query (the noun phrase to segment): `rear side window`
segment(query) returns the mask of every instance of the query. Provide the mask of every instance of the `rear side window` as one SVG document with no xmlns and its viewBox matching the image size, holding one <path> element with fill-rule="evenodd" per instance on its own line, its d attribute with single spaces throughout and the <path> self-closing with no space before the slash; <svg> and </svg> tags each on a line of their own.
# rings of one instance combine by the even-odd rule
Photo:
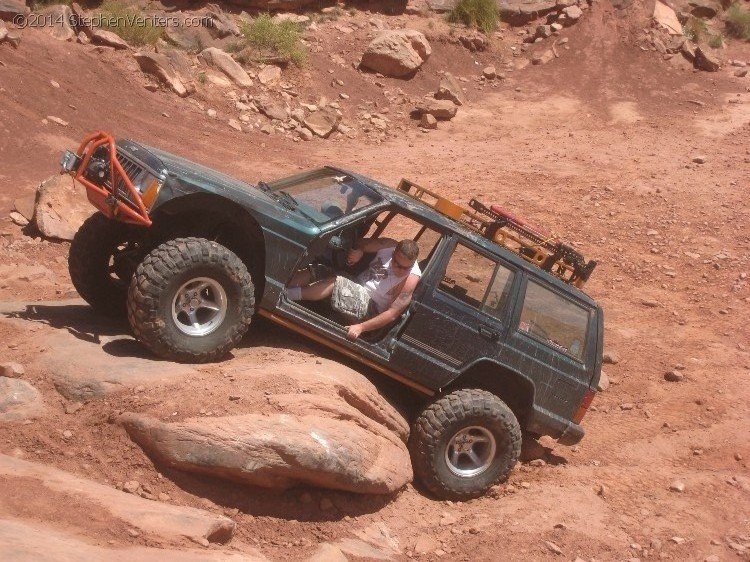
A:
<svg viewBox="0 0 750 562">
<path fill-rule="evenodd" d="M 440 291 L 484 313 L 501 320 L 508 300 L 509 291 L 512 284 L 513 272 L 501 264 L 483 256 L 458 243 L 449 262 L 443 279 L 439 286 Z"/>
<path fill-rule="evenodd" d="M 539 340 L 553 348 L 581 361 L 584 356 L 587 332 L 589 321 L 589 311 L 546 288 L 530 280 L 527 287 L 518 330 Z"/>
</svg>

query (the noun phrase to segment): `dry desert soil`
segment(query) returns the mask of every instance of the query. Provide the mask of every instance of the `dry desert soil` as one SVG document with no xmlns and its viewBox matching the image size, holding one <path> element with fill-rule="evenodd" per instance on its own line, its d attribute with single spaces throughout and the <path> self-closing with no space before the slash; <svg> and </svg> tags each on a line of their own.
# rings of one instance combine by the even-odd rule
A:
<svg viewBox="0 0 750 562">
<path fill-rule="evenodd" d="M 164 90 L 149 92 L 128 55 L 55 40 L 41 30 L 25 29 L 19 49 L 0 43 L 0 249 L 0 362 L 17 361 L 44 398 L 46 414 L 23 423 L 0 423 L 0 454 L 56 468 L 110 487 L 137 479 L 167 503 L 198 508 L 236 521 L 237 530 L 230 544 L 201 546 L 190 540 L 139 531 L 106 511 L 95 508 L 73 488 L 51 491 L 32 479 L 0 477 L 0 519 L 6 522 L 3 542 L 13 540 L 15 524 L 32 526 L 40 536 L 59 537 L 62 550 L 25 557 L 77 561 L 62 545 L 86 559 L 150 559 L 145 548 L 165 549 L 161 559 L 181 559 L 173 552 L 256 556 L 274 560 L 339 559 L 342 550 L 349 559 L 500 560 L 750 560 L 750 214 L 750 78 L 736 78 L 731 67 L 715 73 L 700 72 L 639 46 L 651 6 L 634 3 L 623 11 L 601 0 L 593 4 L 579 24 L 562 32 L 570 40 L 551 63 L 507 72 L 504 81 L 479 81 L 483 66 L 513 61 L 506 44 L 517 32 L 510 28 L 488 53 L 472 53 L 450 42 L 433 41 L 434 54 L 411 81 L 363 75 L 351 66 L 367 41 L 338 32 L 331 21 L 321 25 L 320 38 L 306 68 L 285 70 L 307 98 L 347 91 L 349 110 L 390 107 L 384 90 L 418 97 L 435 89 L 442 70 L 466 77 L 467 101 L 454 119 L 427 133 L 398 106 L 391 107 L 391 132 L 381 138 L 365 135 L 295 142 L 281 135 L 239 132 L 206 115 L 205 107 L 228 108 L 226 96 L 207 87 L 196 97 L 201 106 Z M 74 147 L 87 132 L 100 129 L 147 142 L 254 183 L 328 163 L 356 170 L 392 186 L 405 176 L 463 203 L 474 197 L 509 207 L 573 241 L 599 265 L 585 289 L 606 311 L 605 348 L 617 361 L 603 366 L 611 385 L 597 396 L 583 423 L 587 437 L 572 448 L 542 437 L 544 462 L 524 462 L 487 496 L 463 503 L 440 502 L 411 484 L 393 496 L 368 496 L 303 487 L 282 492 L 254 489 L 173 471 L 155 464 L 109 419 L 120 411 L 148 409 L 179 419 L 208 412 L 237 412 L 262 399 L 262 392 L 247 387 L 240 403 L 229 401 L 235 386 L 222 364 L 198 366 L 188 382 L 118 392 L 75 409 L 56 391 L 50 358 L 63 351 L 65 336 L 83 334 L 98 352 L 78 360 L 105 372 L 129 355 L 158 366 L 138 345 L 106 346 L 128 327 L 95 318 L 76 297 L 67 273 L 68 243 L 43 240 L 7 219 L 16 199 L 32 195 L 38 183 L 56 172 L 60 151 Z M 242 357 L 258 366 L 314 362 L 319 355 L 342 362 L 341 357 L 259 318 L 239 348 Z M 388 398 L 407 412 L 416 402 L 394 384 L 366 372 Z M 722 58 L 750 61 L 750 43 L 731 42 Z M 392 25 L 426 25 L 424 16 L 383 16 Z M 42 266 L 52 274 L 13 276 L 12 269 Z M 41 122 L 49 114 L 65 120 L 69 126 Z M 20 550 L 12 556 L 0 546 L 0 559 L 23 559 Z M 318 551 L 320 544 L 350 545 L 335 551 Z M 667 382 L 665 373 L 678 370 L 682 381 Z M 371 16 L 354 10 L 343 21 Z M 333 77 L 343 80 L 343 90 L 330 83 Z"/>
</svg>

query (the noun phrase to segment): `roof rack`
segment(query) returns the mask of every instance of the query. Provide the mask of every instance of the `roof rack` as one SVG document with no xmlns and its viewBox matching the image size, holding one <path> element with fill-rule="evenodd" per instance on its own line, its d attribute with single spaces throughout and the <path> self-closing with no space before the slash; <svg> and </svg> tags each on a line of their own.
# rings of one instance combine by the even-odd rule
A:
<svg viewBox="0 0 750 562">
<path fill-rule="evenodd" d="M 595 268 L 597 262 L 592 260 L 586 262 L 583 255 L 554 235 L 532 225 L 522 218 L 515 215 L 496 205 L 489 207 L 472 198 L 467 209 L 407 179 L 402 179 L 398 186 L 398 190 L 413 198 L 426 204 L 445 216 L 460 223 L 469 229 L 502 246 L 567 283 L 582 288 Z"/>
</svg>

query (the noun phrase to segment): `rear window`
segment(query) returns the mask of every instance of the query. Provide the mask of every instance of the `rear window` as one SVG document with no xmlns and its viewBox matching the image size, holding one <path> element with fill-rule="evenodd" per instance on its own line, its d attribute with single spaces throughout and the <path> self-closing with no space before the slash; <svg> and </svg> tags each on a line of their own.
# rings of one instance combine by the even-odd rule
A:
<svg viewBox="0 0 750 562">
<path fill-rule="evenodd" d="M 578 360 L 584 357 L 587 332 L 589 321 L 589 311 L 533 281 L 529 281 L 527 287 L 520 319 L 518 330 L 542 342 L 556 350 L 566 354 Z"/>
</svg>

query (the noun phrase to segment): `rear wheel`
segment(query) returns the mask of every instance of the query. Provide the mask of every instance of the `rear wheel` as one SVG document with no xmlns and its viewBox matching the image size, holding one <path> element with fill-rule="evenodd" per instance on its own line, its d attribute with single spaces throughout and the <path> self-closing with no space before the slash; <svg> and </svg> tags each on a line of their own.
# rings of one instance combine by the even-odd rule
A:
<svg viewBox="0 0 750 562">
<path fill-rule="evenodd" d="M 98 312 L 112 316 L 124 316 L 126 309 L 125 303 L 129 283 L 142 256 L 142 252 L 133 228 L 123 223 L 109 219 L 100 213 L 96 213 L 87 219 L 76 233 L 71 244 L 68 263 L 71 280 L 78 293 Z"/>
<path fill-rule="evenodd" d="M 238 344 L 249 326 L 254 309 L 254 288 L 250 274 L 241 260 L 228 249 L 214 242 L 199 238 L 181 238 L 164 243 L 148 254 L 138 268 L 132 280 L 128 294 L 128 318 L 136 337 L 148 348 L 158 356 L 175 361 L 200 363 L 219 359 Z"/>
<path fill-rule="evenodd" d="M 452 392 L 429 405 L 418 418 L 410 439 L 410 448 L 415 474 L 430 491 L 441 499 L 464 500 L 480 496 L 496 483 L 507 478 L 519 458 L 521 443 L 521 429 L 515 416 L 508 406 L 496 396 L 486 391 L 477 389 L 463 389 Z"/>
</svg>

